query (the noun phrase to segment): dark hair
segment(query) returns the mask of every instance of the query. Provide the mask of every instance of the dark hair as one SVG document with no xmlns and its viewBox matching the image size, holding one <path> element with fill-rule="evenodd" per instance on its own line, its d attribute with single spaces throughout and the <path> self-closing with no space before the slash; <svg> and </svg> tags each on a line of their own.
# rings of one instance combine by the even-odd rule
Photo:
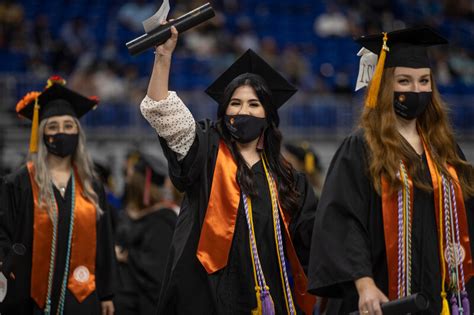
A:
<svg viewBox="0 0 474 315">
<path fill-rule="evenodd" d="M 250 73 L 245 73 L 237 77 L 230 82 L 226 88 L 218 108 L 217 130 L 228 146 L 238 165 L 237 176 L 237 180 L 243 192 L 251 197 L 255 195 L 255 190 L 253 186 L 253 174 L 251 170 L 247 165 L 237 148 L 235 143 L 227 129 L 224 122 L 224 118 L 226 110 L 234 92 L 238 87 L 247 86 L 253 88 L 265 111 L 268 126 L 264 132 L 264 144 L 263 149 L 268 161 L 270 170 L 277 179 L 279 199 L 283 209 L 291 214 L 298 206 L 298 199 L 300 195 L 296 188 L 294 170 L 290 163 L 285 160 L 281 153 L 282 134 L 278 128 L 279 122 L 279 116 L 277 110 L 273 105 L 271 99 L 271 91 L 262 77 L 258 75 Z"/>
</svg>

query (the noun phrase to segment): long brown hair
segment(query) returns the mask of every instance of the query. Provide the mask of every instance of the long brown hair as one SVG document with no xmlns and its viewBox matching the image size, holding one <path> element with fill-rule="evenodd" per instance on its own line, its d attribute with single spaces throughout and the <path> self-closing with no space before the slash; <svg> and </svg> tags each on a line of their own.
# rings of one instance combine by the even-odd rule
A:
<svg viewBox="0 0 474 315">
<path fill-rule="evenodd" d="M 256 195 L 253 182 L 253 173 L 245 162 L 223 121 L 227 107 L 234 92 L 239 86 L 249 86 L 253 88 L 258 98 L 265 110 L 268 126 L 264 133 L 264 141 L 263 150 L 268 160 L 270 170 L 276 177 L 278 194 L 283 209 L 292 215 L 298 209 L 300 194 L 297 190 L 293 167 L 284 158 L 281 153 L 282 134 L 278 128 L 279 122 L 279 117 L 277 109 L 271 102 L 271 91 L 262 77 L 251 73 L 246 73 L 235 78 L 226 88 L 224 92 L 223 99 L 219 106 L 217 115 L 218 119 L 217 124 L 217 128 L 221 136 L 228 146 L 238 165 L 237 176 L 237 180 L 243 192 L 252 197 Z"/>
<path fill-rule="evenodd" d="M 415 163 L 419 160 L 416 153 L 399 133 L 396 128 L 396 115 L 393 108 L 393 96 L 394 74 L 395 68 L 386 68 L 383 75 L 377 106 L 373 109 L 365 107 L 361 116 L 359 126 L 363 128 L 365 137 L 369 150 L 369 171 L 376 190 L 381 193 L 381 176 L 385 178 L 393 189 L 399 188 L 401 183 L 397 175 L 400 159 L 405 162 L 412 177 L 415 187 L 430 191 L 431 187 L 423 183 L 421 176 L 420 163 Z M 474 169 L 470 164 L 460 158 L 457 146 L 453 135 L 453 131 L 448 118 L 446 106 L 442 99 L 431 74 L 432 90 L 432 100 L 423 113 L 417 119 L 417 126 L 430 151 L 433 160 L 440 172 L 450 177 L 446 167 L 447 163 L 456 169 L 465 198 L 474 195 Z"/>
</svg>

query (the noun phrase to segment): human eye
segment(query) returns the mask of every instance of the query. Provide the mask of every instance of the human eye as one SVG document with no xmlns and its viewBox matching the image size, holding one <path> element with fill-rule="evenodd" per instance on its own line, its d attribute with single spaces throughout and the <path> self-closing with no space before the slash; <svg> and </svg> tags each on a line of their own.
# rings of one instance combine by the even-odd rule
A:
<svg viewBox="0 0 474 315">
<path fill-rule="evenodd" d="M 66 124 L 64 127 L 65 130 L 70 131 L 74 129 L 74 126 L 71 124 Z"/>
<path fill-rule="evenodd" d="M 420 84 L 421 83 L 425 85 L 430 83 L 430 79 L 428 78 L 424 78 L 420 80 Z"/>
<path fill-rule="evenodd" d="M 46 129 L 49 131 L 57 131 L 58 129 L 58 125 L 56 124 L 50 124 L 46 126 Z"/>
</svg>

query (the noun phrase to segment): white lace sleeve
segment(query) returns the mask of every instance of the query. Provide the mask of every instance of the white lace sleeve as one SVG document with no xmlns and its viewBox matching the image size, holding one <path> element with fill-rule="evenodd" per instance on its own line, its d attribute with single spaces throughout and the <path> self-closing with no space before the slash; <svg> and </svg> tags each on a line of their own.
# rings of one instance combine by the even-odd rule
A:
<svg viewBox="0 0 474 315">
<path fill-rule="evenodd" d="M 140 107 L 141 113 L 149 123 L 156 131 L 159 136 L 165 139 L 170 149 L 178 154 L 178 160 L 183 159 L 186 155 L 194 142 L 196 129 L 195 121 L 190 111 L 174 91 L 170 91 L 166 99 L 158 101 L 153 100 L 147 95 L 142 101 Z"/>
</svg>

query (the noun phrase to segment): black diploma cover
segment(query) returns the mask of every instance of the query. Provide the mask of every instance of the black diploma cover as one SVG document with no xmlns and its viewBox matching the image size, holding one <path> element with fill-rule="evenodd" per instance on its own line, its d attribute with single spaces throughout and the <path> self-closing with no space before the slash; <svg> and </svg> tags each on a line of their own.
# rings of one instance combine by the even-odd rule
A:
<svg viewBox="0 0 474 315">
<path fill-rule="evenodd" d="M 381 304 L 382 313 L 385 315 L 399 315 L 419 312 L 427 309 L 429 305 L 429 301 L 425 295 L 421 293 L 417 293 L 402 298 L 385 303 Z M 361 314 L 358 311 L 350 313 L 350 315 L 357 315 Z"/>
<path fill-rule="evenodd" d="M 175 26 L 180 33 L 185 31 L 206 21 L 215 16 L 215 13 L 209 2 L 166 24 L 158 27 L 152 31 L 134 39 L 126 43 L 126 45 L 131 55 L 137 55 L 148 49 L 159 45 L 163 43 L 171 37 L 171 26 Z"/>
</svg>

